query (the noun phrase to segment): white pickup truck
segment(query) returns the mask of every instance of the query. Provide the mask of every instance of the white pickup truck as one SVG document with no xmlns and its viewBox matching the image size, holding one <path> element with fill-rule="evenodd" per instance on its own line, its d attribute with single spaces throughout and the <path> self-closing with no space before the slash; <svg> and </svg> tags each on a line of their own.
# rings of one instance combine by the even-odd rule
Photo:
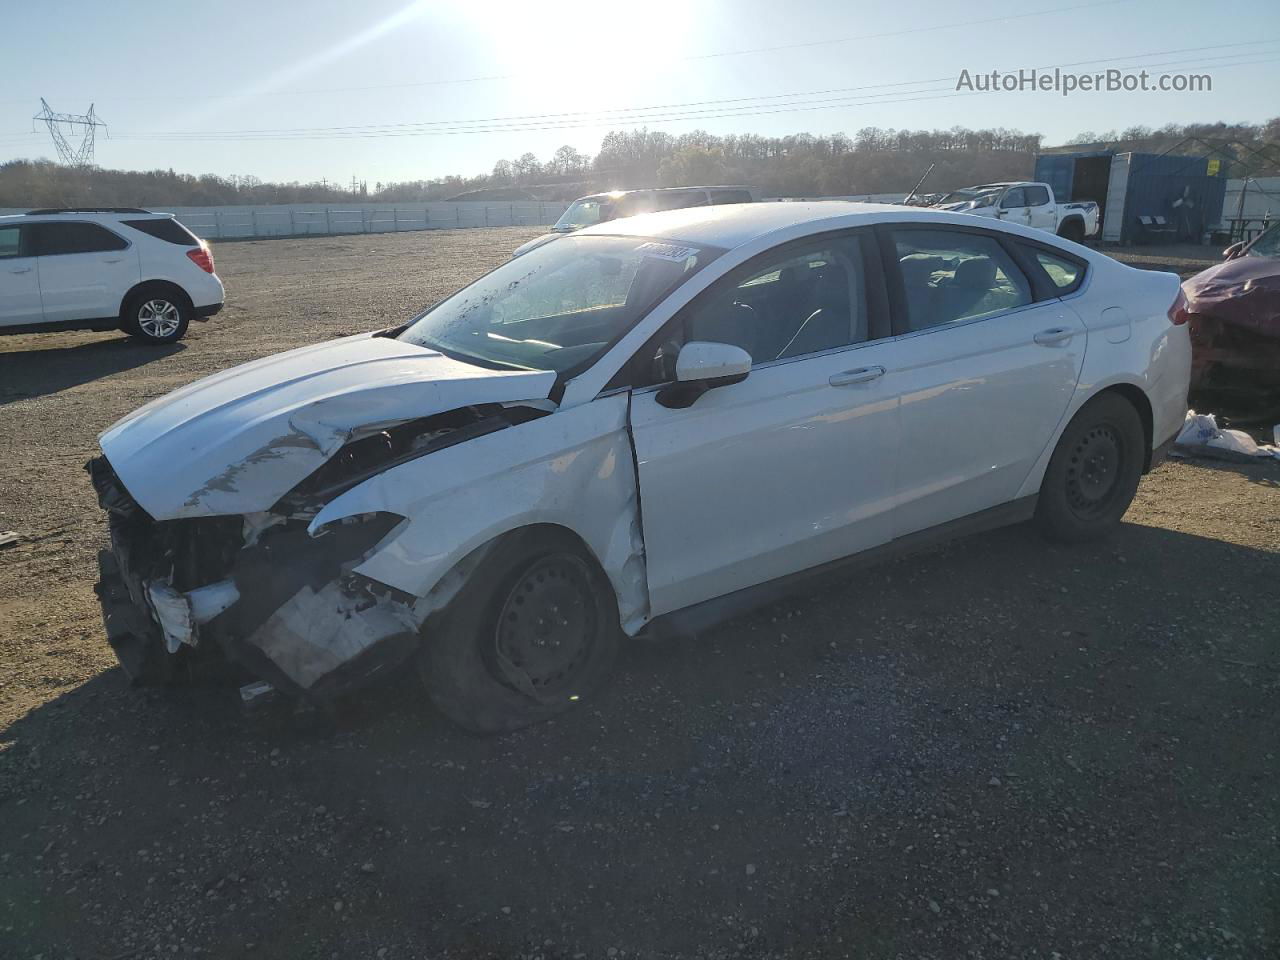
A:
<svg viewBox="0 0 1280 960">
<path fill-rule="evenodd" d="M 1061 203 L 1057 201 L 1050 185 L 1040 182 L 1004 182 L 986 184 L 963 188 L 945 195 L 932 206 L 939 209 L 1001 219 L 1010 222 L 1045 230 L 1067 239 L 1080 243 L 1097 236 L 1099 229 L 1099 206 L 1093 201 Z"/>
</svg>

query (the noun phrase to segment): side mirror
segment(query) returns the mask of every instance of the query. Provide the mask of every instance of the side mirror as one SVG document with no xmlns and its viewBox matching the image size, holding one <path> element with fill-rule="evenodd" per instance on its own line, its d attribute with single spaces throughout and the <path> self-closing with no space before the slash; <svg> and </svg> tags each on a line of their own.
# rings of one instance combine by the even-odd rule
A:
<svg viewBox="0 0 1280 960">
<path fill-rule="evenodd" d="M 1246 245 L 1244 241 L 1240 241 L 1231 245 L 1224 250 L 1222 255 L 1224 260 L 1231 260 L 1239 257 L 1242 253 Z"/>
<path fill-rule="evenodd" d="M 711 389 L 740 382 L 746 378 L 751 368 L 751 356 L 742 348 L 731 344 L 716 342 L 694 341 L 685 344 L 678 353 L 675 366 L 676 382 L 661 389 L 656 396 L 657 402 L 665 407 L 676 409 L 689 407 L 702 395 Z"/>
</svg>

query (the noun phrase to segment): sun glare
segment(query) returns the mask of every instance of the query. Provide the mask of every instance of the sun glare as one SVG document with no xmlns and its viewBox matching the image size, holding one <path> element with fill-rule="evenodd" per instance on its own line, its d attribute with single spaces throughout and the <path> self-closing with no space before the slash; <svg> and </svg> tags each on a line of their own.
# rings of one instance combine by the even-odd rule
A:
<svg viewBox="0 0 1280 960">
<path fill-rule="evenodd" d="M 682 17 L 679 23 L 654 15 L 652 5 L 601 0 L 553 0 L 535 5 L 524 0 L 500 0 L 478 7 L 470 19 L 494 30 L 493 38 L 511 72 L 520 74 L 520 88 L 537 95 L 570 94 L 580 109 L 601 109 L 626 105 L 654 86 L 655 75 L 686 53 L 692 14 Z"/>
</svg>

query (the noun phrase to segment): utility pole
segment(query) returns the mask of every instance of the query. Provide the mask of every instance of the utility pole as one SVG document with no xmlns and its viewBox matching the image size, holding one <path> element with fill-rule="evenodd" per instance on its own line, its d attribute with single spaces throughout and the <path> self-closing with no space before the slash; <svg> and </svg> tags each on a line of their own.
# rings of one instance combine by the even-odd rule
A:
<svg viewBox="0 0 1280 960">
<path fill-rule="evenodd" d="M 42 110 L 32 120 L 45 121 L 61 162 L 67 166 L 83 168 L 93 166 L 96 128 L 100 126 L 105 130 L 107 125 L 97 117 L 92 103 L 86 115 L 58 113 L 52 110 L 45 99 L 41 98 Z M 66 135 L 79 136 L 79 146 L 73 147 Z"/>
</svg>

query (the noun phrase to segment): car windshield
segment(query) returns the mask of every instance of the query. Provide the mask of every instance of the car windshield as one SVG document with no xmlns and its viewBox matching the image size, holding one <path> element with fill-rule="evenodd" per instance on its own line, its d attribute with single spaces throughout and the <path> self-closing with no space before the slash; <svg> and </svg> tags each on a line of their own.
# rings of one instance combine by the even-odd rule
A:
<svg viewBox="0 0 1280 960">
<path fill-rule="evenodd" d="M 598 223 L 603 219 L 609 219 L 604 215 L 608 204 L 608 198 L 600 197 L 589 197 L 574 201 L 555 223 L 553 230 L 564 232 L 575 230 Z"/>
<path fill-rule="evenodd" d="M 484 365 L 565 372 L 586 368 L 664 297 L 723 251 L 681 242 L 645 238 L 591 235 L 565 237 L 506 263 L 423 313 L 398 338 Z"/>
<path fill-rule="evenodd" d="M 1250 256 L 1269 257 L 1275 258 L 1280 256 L 1280 222 L 1273 225 L 1255 240 L 1246 253 Z"/>
</svg>

